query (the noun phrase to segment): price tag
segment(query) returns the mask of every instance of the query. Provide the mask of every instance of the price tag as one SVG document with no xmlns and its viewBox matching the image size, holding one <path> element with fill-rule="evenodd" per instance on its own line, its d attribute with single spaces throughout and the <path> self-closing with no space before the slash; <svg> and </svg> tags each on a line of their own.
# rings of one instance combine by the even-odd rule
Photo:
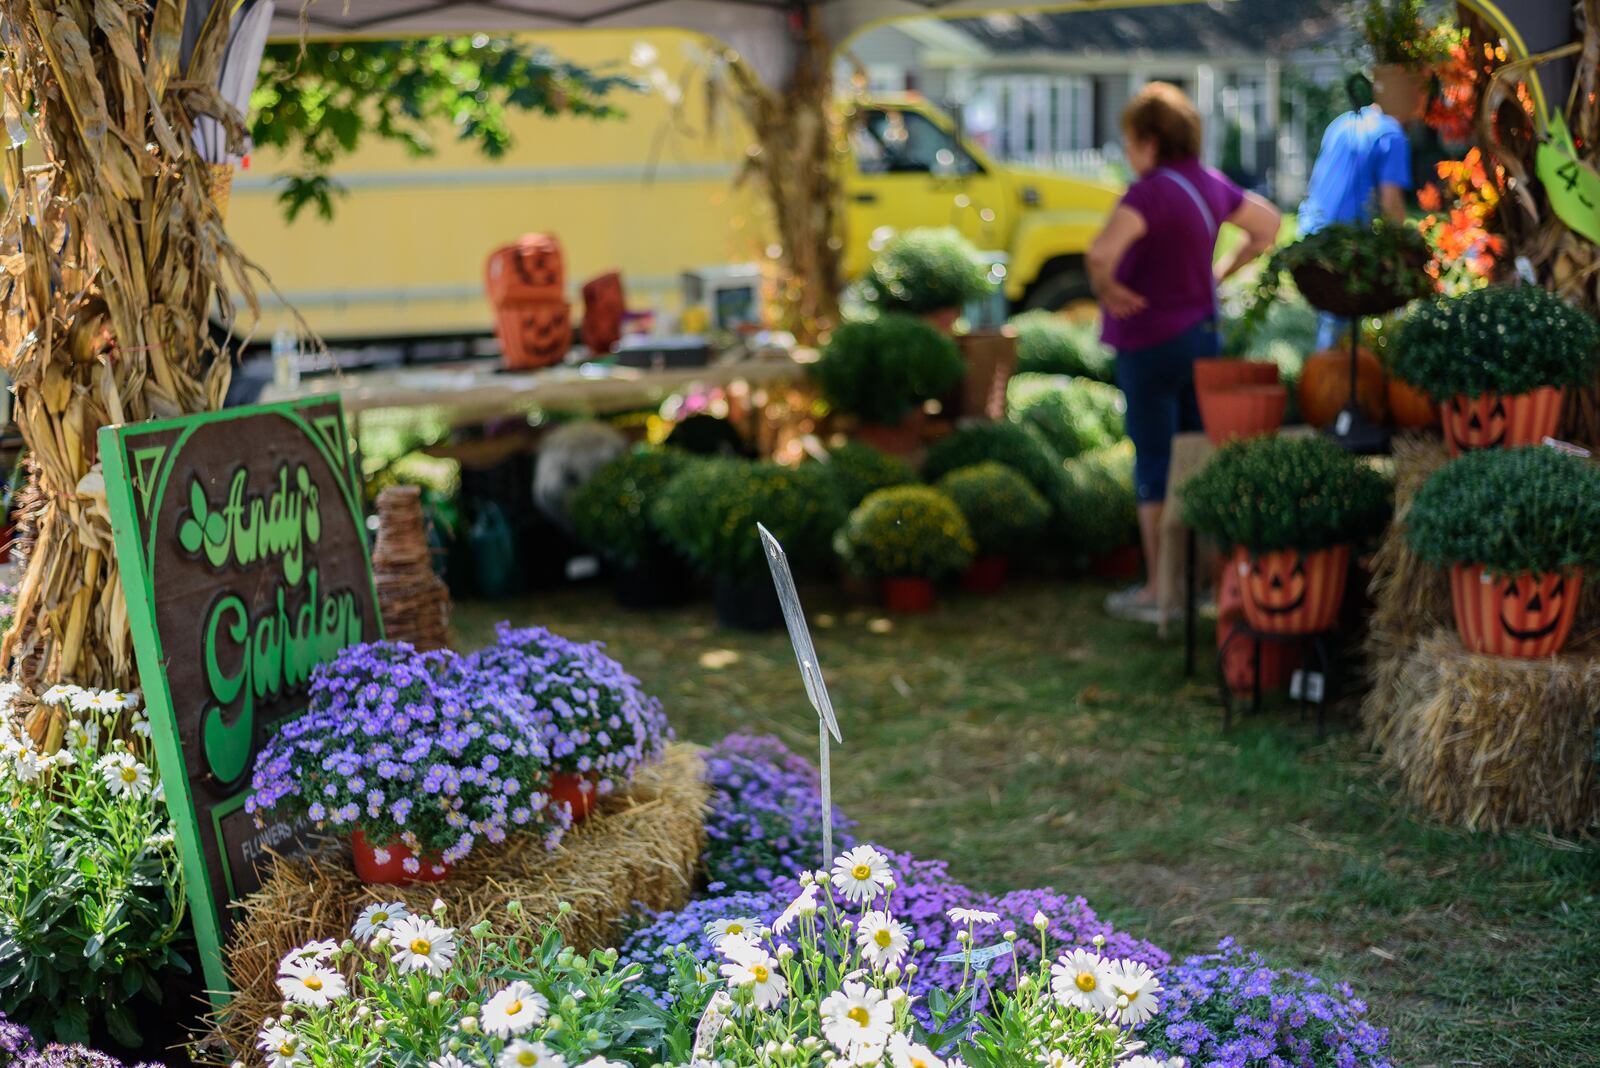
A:
<svg viewBox="0 0 1600 1068">
<path fill-rule="evenodd" d="M 1600 174 L 1578 158 L 1576 149 L 1562 115 L 1556 114 L 1550 117 L 1547 126 L 1547 140 L 1537 146 L 1534 169 L 1545 189 L 1555 213 L 1569 229 L 1593 242 L 1600 242 Z"/>
<path fill-rule="evenodd" d="M 1303 699 L 1309 703 L 1322 704 L 1325 692 L 1325 680 L 1322 672 L 1296 670 L 1291 677 L 1289 692 L 1291 699 L 1298 700 Z"/>
<path fill-rule="evenodd" d="M 1013 952 L 1013 945 L 1007 941 L 992 946 L 971 951 L 970 960 L 974 966 L 985 965 L 1001 957 L 1009 955 Z M 937 961 L 951 963 L 962 963 L 969 959 L 965 953 L 956 953 L 938 957 Z"/>
</svg>

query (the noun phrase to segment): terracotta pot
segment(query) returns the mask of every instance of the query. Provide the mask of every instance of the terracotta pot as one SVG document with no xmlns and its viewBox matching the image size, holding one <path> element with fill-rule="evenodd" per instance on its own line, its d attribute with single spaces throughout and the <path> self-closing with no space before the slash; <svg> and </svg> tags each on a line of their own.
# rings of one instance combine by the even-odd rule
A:
<svg viewBox="0 0 1600 1068">
<path fill-rule="evenodd" d="M 400 885 L 412 883 L 434 883 L 444 881 L 448 876 L 451 867 L 437 857 L 422 857 L 417 873 L 406 872 L 405 861 L 413 857 L 412 851 L 397 840 L 382 847 L 384 857 L 380 858 L 378 847 L 369 842 L 363 831 L 357 830 L 351 836 L 353 865 L 358 878 L 364 883 L 376 885 Z"/>
<path fill-rule="evenodd" d="M 1138 545 L 1126 545 L 1095 558 L 1090 565 L 1090 571 L 1096 577 L 1113 580 L 1130 580 L 1137 577 L 1142 567 L 1142 553 Z"/>
<path fill-rule="evenodd" d="M 1350 555 L 1348 544 L 1306 553 L 1293 548 L 1252 555 L 1243 545 L 1234 549 L 1233 566 L 1240 582 L 1244 614 L 1249 625 L 1257 631 L 1287 634 L 1315 634 L 1332 628 L 1343 600 Z"/>
<path fill-rule="evenodd" d="M 1424 429 L 1439 425 L 1439 408 L 1426 393 L 1391 375 L 1386 386 L 1386 397 L 1390 421 L 1395 427 L 1403 429 Z"/>
<path fill-rule="evenodd" d="M 882 586 L 885 609 L 896 614 L 925 614 L 932 610 L 935 598 L 933 582 L 927 578 L 907 577 L 883 578 Z"/>
<path fill-rule="evenodd" d="M 1425 68 L 1416 68 L 1403 64 L 1387 63 L 1376 65 L 1373 70 L 1373 99 L 1386 113 L 1404 123 L 1422 114 L 1432 72 Z"/>
<path fill-rule="evenodd" d="M 1455 565 L 1451 570 L 1451 593 L 1457 629 L 1464 645 L 1471 651 L 1496 656 L 1527 659 L 1543 658 L 1559 652 L 1569 637 L 1581 593 L 1583 571 L 1491 577 L 1480 565 Z"/>
<path fill-rule="evenodd" d="M 1272 432 L 1282 425 L 1287 405 L 1287 389 L 1280 385 L 1254 385 L 1215 390 L 1198 394 L 1198 401 L 1205 430 L 1212 443 L 1218 447 L 1233 438 L 1244 438 Z"/>
<path fill-rule="evenodd" d="M 552 774 L 549 792 L 552 804 L 564 803 L 570 806 L 573 824 L 582 822 L 594 809 L 599 799 L 593 778 L 574 773 L 557 772 Z"/>
<path fill-rule="evenodd" d="M 926 418 L 922 409 L 915 409 L 898 424 L 892 426 L 864 422 L 859 424 L 852 436 L 857 440 L 888 454 L 900 457 L 912 456 L 922 448 L 922 436 Z"/>
<path fill-rule="evenodd" d="M 1008 568 L 1008 559 L 1002 556 L 976 557 L 963 575 L 961 585 L 965 591 L 979 593 L 995 593 L 1005 586 Z"/>
<path fill-rule="evenodd" d="M 1347 346 L 1324 350 L 1307 357 L 1303 366 L 1298 388 L 1298 398 L 1301 417 L 1313 427 L 1321 429 L 1331 425 L 1350 400 L 1350 354 Z M 1374 421 L 1381 420 L 1385 394 L 1383 366 L 1371 352 L 1363 347 L 1358 349 L 1356 395 L 1363 412 Z"/>
<path fill-rule="evenodd" d="M 945 334 L 953 336 L 955 325 L 961 314 L 961 308 L 957 307 L 944 308 L 922 313 L 921 318 L 937 328 Z"/>
<path fill-rule="evenodd" d="M 1216 643 L 1219 651 L 1224 651 L 1222 670 L 1230 692 L 1247 696 L 1254 695 L 1257 677 L 1256 658 L 1260 657 L 1259 677 L 1263 692 L 1282 690 L 1288 686 L 1299 661 L 1299 652 L 1295 645 L 1276 642 L 1261 642 L 1258 650 L 1257 643 L 1244 636 L 1229 643 L 1230 637 L 1243 626 L 1244 616 L 1242 589 L 1236 569 L 1223 566 L 1218 582 Z"/>
<path fill-rule="evenodd" d="M 1235 358 L 1216 357 L 1196 359 L 1193 363 L 1194 385 L 1197 394 L 1223 389 L 1255 385 L 1272 385 L 1280 382 L 1279 367 L 1274 363 Z"/>
<path fill-rule="evenodd" d="M 1564 398 L 1562 389 L 1545 387 L 1528 393 L 1508 396 L 1487 393 L 1475 398 L 1457 396 L 1443 403 L 1440 409 L 1445 438 L 1451 455 L 1456 457 L 1466 450 L 1541 444 L 1544 439 L 1557 433 Z"/>
</svg>

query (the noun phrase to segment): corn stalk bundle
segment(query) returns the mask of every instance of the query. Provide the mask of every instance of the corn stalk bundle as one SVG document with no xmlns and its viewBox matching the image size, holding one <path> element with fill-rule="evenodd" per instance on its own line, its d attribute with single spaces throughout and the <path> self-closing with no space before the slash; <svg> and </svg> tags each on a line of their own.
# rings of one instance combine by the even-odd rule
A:
<svg viewBox="0 0 1600 1068">
<path fill-rule="evenodd" d="M 17 422 L 36 466 L 37 491 L 27 517 L 36 539 L 18 593 L 15 620 L 0 646 L 0 663 L 17 663 L 30 678 L 67 678 L 86 685 L 131 687 L 136 681 L 126 609 L 120 587 L 96 445 L 99 426 L 215 409 L 222 403 L 230 378 L 229 345 L 213 341 L 207 318 L 214 309 L 232 337 L 236 298 L 258 315 L 250 265 L 229 242 L 210 192 L 210 166 L 193 146 L 192 125 L 203 114 L 221 122 L 235 147 L 243 141 L 242 119 L 216 92 L 229 27 L 228 4 L 187 9 L 186 0 L 0 0 L 0 80 L 7 137 L 4 150 L 5 211 L 0 233 L 0 338 L 4 365 L 15 383 Z"/>
</svg>

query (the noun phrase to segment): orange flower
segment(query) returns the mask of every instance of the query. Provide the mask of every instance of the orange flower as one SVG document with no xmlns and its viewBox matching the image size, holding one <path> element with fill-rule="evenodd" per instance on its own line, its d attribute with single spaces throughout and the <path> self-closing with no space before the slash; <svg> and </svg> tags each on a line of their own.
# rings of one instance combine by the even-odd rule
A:
<svg viewBox="0 0 1600 1068">
<path fill-rule="evenodd" d="M 1435 184 L 1430 182 L 1424 185 L 1417 193 L 1417 201 L 1422 210 L 1429 212 L 1436 212 L 1440 209 L 1442 201 L 1440 190 Z"/>
</svg>

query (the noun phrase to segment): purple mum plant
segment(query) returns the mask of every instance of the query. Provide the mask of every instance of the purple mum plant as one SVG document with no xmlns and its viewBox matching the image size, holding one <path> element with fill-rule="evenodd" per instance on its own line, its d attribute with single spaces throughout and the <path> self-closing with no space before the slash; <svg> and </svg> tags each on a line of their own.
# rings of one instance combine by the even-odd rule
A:
<svg viewBox="0 0 1600 1068">
<path fill-rule="evenodd" d="M 48 1043 L 42 1047 L 37 1045 L 33 1035 L 27 1028 L 10 1020 L 0 1013 L 0 1068 L 124 1068 L 122 1062 L 107 1054 L 79 1044 Z M 142 1062 L 134 1068 L 165 1068 L 158 1062 Z"/>
<path fill-rule="evenodd" d="M 716 973 L 715 944 L 717 938 L 726 933 L 730 922 L 750 921 L 769 927 L 788 900 L 771 893 L 736 891 L 698 899 L 675 912 L 646 913 L 641 923 L 623 942 L 619 950 L 622 960 L 639 964 L 643 972 L 640 984 L 657 1004 L 665 1004 L 674 967 L 667 951 L 680 947 L 706 966 L 707 980 Z"/>
<path fill-rule="evenodd" d="M 261 823 L 266 812 L 305 819 L 318 828 L 347 834 L 359 830 L 380 850 L 397 841 L 416 854 L 405 862 L 414 871 L 421 855 L 438 855 L 443 863 L 456 863 L 481 839 L 496 843 L 517 830 L 539 833 L 553 849 L 571 820 L 569 812 L 548 802 L 548 755 L 536 717 L 518 697 L 482 685 L 447 651 L 420 653 L 406 643 L 377 642 L 349 647 L 313 672 L 307 712 L 283 725 L 258 756 L 246 808 Z"/>
</svg>

